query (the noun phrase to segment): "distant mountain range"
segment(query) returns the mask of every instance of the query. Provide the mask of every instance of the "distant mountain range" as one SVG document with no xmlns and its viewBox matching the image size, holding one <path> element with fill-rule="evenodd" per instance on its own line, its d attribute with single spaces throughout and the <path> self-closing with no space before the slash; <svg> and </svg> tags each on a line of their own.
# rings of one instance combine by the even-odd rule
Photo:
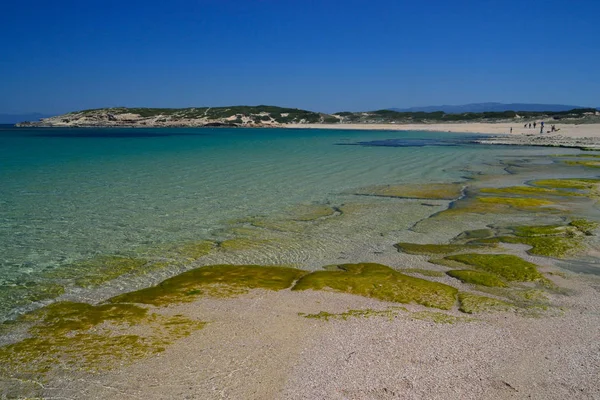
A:
<svg viewBox="0 0 600 400">
<path fill-rule="evenodd" d="M 0 114 L 0 124 L 13 124 L 26 121 L 36 121 L 42 118 L 46 118 L 52 115 L 48 115 L 39 113 L 29 113 L 27 114 Z"/>
<path fill-rule="evenodd" d="M 577 106 L 573 105 L 549 104 L 509 103 L 511 104 L 488 102 L 490 103 L 476 103 L 461 105 L 444 105 L 436 106 L 414 107 L 401 109 L 399 108 L 390 108 L 390 110 L 401 112 L 429 112 L 442 111 L 446 113 L 458 114 L 465 113 L 498 112 L 509 111 L 526 111 L 537 112 L 552 111 L 550 112 L 566 111 L 588 107 Z"/>
</svg>

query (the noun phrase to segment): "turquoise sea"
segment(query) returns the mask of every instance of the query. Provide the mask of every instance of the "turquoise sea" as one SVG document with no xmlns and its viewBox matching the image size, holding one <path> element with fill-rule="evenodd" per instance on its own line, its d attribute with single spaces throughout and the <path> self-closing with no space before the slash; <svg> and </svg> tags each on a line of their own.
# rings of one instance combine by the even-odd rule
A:
<svg viewBox="0 0 600 400">
<path fill-rule="evenodd" d="M 515 178 L 515 164 L 521 160 L 556 153 L 554 149 L 473 145 L 468 143 L 470 136 L 452 133 L 323 130 L 263 129 L 33 129 L 0 127 L 0 319 L 52 301 L 53 295 L 43 296 L 45 286 L 57 283 L 64 287 L 64 298 L 94 299 L 151 283 L 189 267 L 180 263 L 153 273 L 128 275 L 92 289 L 77 287 L 77 273 L 85 274 L 81 262 L 105 256 L 138 256 L 156 250 L 206 240 L 219 243 L 248 233 L 244 222 L 256 218 L 283 219 L 299 207 L 330 206 L 335 208 L 348 203 L 379 205 L 381 212 L 360 220 L 358 211 L 356 221 L 336 228 L 319 227 L 304 237 L 304 247 L 288 232 L 281 232 L 288 240 L 250 252 L 216 252 L 200 263 L 238 262 L 288 263 L 313 268 L 353 253 L 361 240 L 375 249 L 386 234 L 389 241 L 418 234 L 417 230 L 408 228 L 418 220 L 446 207 L 448 202 L 401 201 L 354 195 L 357 190 L 374 185 L 460 182 L 487 173 L 499 179 L 522 181 L 526 178 Z M 562 170 L 547 171 L 543 158 L 524 171 L 525 176 L 562 175 Z M 381 218 L 381 230 L 369 224 L 378 214 Z M 80 265 L 68 274 L 53 273 L 74 265 Z M 443 231 L 429 235 L 439 241 L 446 239 Z M 398 217 L 392 221 L 388 216 L 391 208 Z"/>
</svg>

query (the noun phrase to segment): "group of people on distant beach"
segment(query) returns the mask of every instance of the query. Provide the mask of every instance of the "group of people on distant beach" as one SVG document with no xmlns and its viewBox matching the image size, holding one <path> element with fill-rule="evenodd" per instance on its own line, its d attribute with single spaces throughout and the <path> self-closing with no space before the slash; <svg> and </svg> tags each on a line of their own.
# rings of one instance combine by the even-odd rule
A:
<svg viewBox="0 0 600 400">
<path fill-rule="evenodd" d="M 538 125 L 537 121 L 532 122 L 534 123 L 529 122 L 524 124 L 524 128 L 527 129 L 532 129 L 530 128 L 536 129 L 537 124 Z M 544 121 L 539 122 L 540 128 L 540 134 L 544 134 L 544 125 L 545 125 Z M 556 132 L 560 130 L 561 129 L 556 129 L 555 125 L 551 125 L 551 130 L 548 131 L 548 133 L 552 132 Z M 510 133 L 514 132 L 513 131 L 512 126 L 510 129 Z"/>
<path fill-rule="evenodd" d="M 537 123 L 537 121 L 534 121 L 532 125 L 532 122 L 524 124 L 524 128 L 528 128 L 531 129 L 533 124 L 533 130 L 534 129 L 536 129 Z M 541 121 L 539 125 L 540 125 L 540 134 L 544 133 L 543 132 L 544 126 L 544 121 Z"/>
</svg>

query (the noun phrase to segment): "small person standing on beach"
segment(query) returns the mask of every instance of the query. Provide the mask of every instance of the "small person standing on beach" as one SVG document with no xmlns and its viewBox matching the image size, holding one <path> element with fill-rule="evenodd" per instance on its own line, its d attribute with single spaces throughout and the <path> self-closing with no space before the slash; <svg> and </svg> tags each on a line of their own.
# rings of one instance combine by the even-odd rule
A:
<svg viewBox="0 0 600 400">
<path fill-rule="evenodd" d="M 529 129 L 531 129 L 532 125 L 533 124 L 529 123 Z"/>
<path fill-rule="evenodd" d="M 524 128 L 527 128 L 527 123 L 525 123 L 524 126 Z"/>
<path fill-rule="evenodd" d="M 534 122 L 533 125 L 534 130 L 536 127 L 537 122 Z"/>
<path fill-rule="evenodd" d="M 510 126 L 510 132 L 512 135 L 513 130 L 512 126 L 511 128 Z"/>
</svg>

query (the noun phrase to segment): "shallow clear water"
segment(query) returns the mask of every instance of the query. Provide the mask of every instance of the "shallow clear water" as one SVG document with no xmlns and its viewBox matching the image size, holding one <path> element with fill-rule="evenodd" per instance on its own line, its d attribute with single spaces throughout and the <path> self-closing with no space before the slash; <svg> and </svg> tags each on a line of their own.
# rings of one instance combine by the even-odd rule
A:
<svg viewBox="0 0 600 400">
<path fill-rule="evenodd" d="M 118 254 L 144 247 L 213 237 L 232 220 L 250 216 L 278 214 L 295 205 L 332 201 L 350 190 L 376 184 L 445 182 L 461 181 L 473 169 L 497 168 L 498 159 L 553 153 L 552 149 L 475 146 L 461 143 L 468 136 L 446 133 L 321 130 L 241 129 L 27 129 L 0 128 L 0 284 L 9 285 L 29 280 L 43 270 L 101 254 Z M 344 145 L 398 138 L 399 147 Z"/>
</svg>

